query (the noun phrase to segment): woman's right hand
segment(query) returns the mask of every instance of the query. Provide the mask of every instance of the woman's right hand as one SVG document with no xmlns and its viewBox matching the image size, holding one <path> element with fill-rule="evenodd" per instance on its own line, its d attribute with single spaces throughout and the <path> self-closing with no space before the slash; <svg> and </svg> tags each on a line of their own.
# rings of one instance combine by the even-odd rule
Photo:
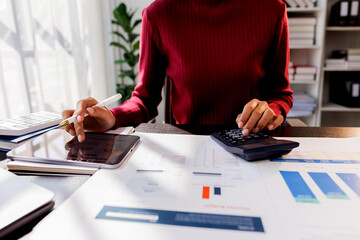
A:
<svg viewBox="0 0 360 240">
<path fill-rule="evenodd" d="M 76 110 L 67 110 L 63 111 L 62 116 L 64 120 L 74 115 L 77 115 L 75 122 L 66 126 L 65 130 L 73 136 L 77 136 L 79 142 L 83 142 L 85 140 L 85 136 L 84 129 L 97 132 L 103 132 L 111 128 L 115 125 L 116 120 L 114 114 L 106 108 L 93 106 L 99 102 L 93 98 L 90 97 L 85 99 L 78 101 Z M 88 113 L 88 117 L 84 117 L 85 113 Z"/>
</svg>

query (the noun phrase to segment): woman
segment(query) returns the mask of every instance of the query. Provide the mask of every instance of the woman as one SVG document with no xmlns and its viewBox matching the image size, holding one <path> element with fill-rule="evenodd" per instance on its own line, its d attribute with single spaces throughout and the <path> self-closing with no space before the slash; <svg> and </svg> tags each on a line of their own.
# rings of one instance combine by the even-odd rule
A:
<svg viewBox="0 0 360 240">
<path fill-rule="evenodd" d="M 293 102 L 288 76 L 289 48 L 288 28 L 286 6 L 281 0 L 254 0 L 250 1 L 228 0 L 157 0 L 144 10 L 140 43 L 139 80 L 131 98 L 121 106 L 109 110 L 92 106 L 98 102 L 94 99 L 90 98 L 79 101 L 76 110 L 68 110 L 63 112 L 64 119 L 74 114 L 78 115 L 77 121 L 66 128 L 69 133 L 78 136 L 80 142 L 84 140 L 84 129 L 104 131 L 110 128 L 136 124 L 150 120 L 158 114 L 157 107 L 161 100 L 161 90 L 164 84 L 165 75 L 169 75 L 172 85 L 171 93 L 173 118 L 180 124 L 194 124 L 225 125 L 235 121 L 242 130 L 244 135 L 248 135 L 251 131 L 256 133 L 264 129 L 272 130 L 282 123 Z M 84 120 L 85 110 L 90 116 Z"/>
</svg>

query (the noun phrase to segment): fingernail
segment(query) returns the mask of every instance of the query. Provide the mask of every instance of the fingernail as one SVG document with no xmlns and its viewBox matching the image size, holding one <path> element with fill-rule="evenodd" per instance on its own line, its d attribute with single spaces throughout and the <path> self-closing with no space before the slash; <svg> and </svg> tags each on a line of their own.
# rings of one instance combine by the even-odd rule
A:
<svg viewBox="0 0 360 240">
<path fill-rule="evenodd" d="M 244 129 L 242 132 L 243 135 L 248 135 L 249 134 L 249 130 L 248 129 Z"/>
<path fill-rule="evenodd" d="M 79 114 L 77 117 L 77 121 L 80 122 L 81 120 L 81 116 Z"/>
<path fill-rule="evenodd" d="M 82 137 L 79 133 L 78 137 L 78 141 L 81 142 L 82 141 Z"/>
<path fill-rule="evenodd" d="M 243 122 L 240 122 L 238 125 L 239 128 L 242 128 L 244 124 Z"/>
<path fill-rule="evenodd" d="M 259 128 L 257 127 L 253 129 L 254 134 L 255 133 L 259 132 Z"/>
<path fill-rule="evenodd" d="M 95 112 L 93 108 L 89 108 L 87 109 L 88 113 L 93 114 Z"/>
<path fill-rule="evenodd" d="M 75 134 L 74 130 L 70 129 L 69 132 L 70 135 L 74 136 Z"/>
<path fill-rule="evenodd" d="M 274 129 L 274 125 L 269 125 L 269 130 L 273 130 Z"/>
</svg>

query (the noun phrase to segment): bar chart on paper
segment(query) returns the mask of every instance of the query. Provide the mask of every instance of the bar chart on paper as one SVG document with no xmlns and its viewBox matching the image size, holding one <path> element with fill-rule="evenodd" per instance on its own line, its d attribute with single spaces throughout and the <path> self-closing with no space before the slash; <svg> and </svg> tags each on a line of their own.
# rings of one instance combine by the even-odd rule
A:
<svg viewBox="0 0 360 240">
<path fill-rule="evenodd" d="M 302 177 L 299 172 L 291 171 L 280 171 L 281 174 L 285 182 L 294 198 L 296 202 L 307 203 L 319 203 L 318 199 L 316 197 L 311 190 Z"/>
<path fill-rule="evenodd" d="M 215 196 L 221 196 L 221 187 L 219 186 L 213 187 L 207 186 L 203 186 L 202 189 L 202 198 L 205 199 L 210 199 L 210 195 Z"/>
<path fill-rule="evenodd" d="M 327 173 L 319 172 L 310 172 L 308 173 L 313 180 L 325 195 L 327 198 L 332 199 L 349 199 L 347 195 L 344 192 Z"/>
<path fill-rule="evenodd" d="M 360 152 L 333 152 L 303 151 L 293 150 L 293 151 L 285 155 L 280 158 L 271 159 L 270 162 L 285 162 L 306 163 L 315 163 L 338 164 L 360 164 Z"/>
<path fill-rule="evenodd" d="M 319 199 L 316 196 L 311 188 L 318 187 L 327 199 L 334 200 L 349 200 L 350 198 L 346 192 L 343 188 L 348 188 L 347 192 L 351 191 L 359 197 L 360 197 L 360 177 L 355 173 L 334 173 L 330 174 L 325 172 L 302 172 L 302 173 L 295 171 L 279 171 L 282 177 L 296 202 L 301 203 L 320 203 Z M 308 175 L 313 182 L 306 182 L 302 176 Z M 341 180 L 344 184 L 341 188 L 337 182 L 341 182 Z M 333 179 L 337 179 L 336 181 Z"/>
<path fill-rule="evenodd" d="M 360 198 L 360 180 L 359 176 L 353 173 L 337 173 L 337 175 L 353 190 Z"/>
</svg>

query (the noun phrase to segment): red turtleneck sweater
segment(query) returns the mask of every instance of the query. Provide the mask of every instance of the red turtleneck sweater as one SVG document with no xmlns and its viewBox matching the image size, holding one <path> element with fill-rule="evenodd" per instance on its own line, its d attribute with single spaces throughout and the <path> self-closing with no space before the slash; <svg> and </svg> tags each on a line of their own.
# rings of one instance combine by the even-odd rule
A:
<svg viewBox="0 0 360 240">
<path fill-rule="evenodd" d="M 144 10 L 140 42 L 139 79 L 131 98 L 121 106 L 111 109 L 117 119 L 116 127 L 136 124 L 150 120 L 158 114 L 157 107 L 161 100 L 161 92 L 166 74 L 170 77 L 172 84 L 171 94 L 173 115 L 178 124 L 212 124 L 216 125 L 233 124 L 237 115 L 242 112 L 244 105 L 253 98 L 267 101 L 276 114 L 282 114 L 285 118 L 292 105 L 292 93 L 288 78 L 289 44 L 287 15 L 285 4 L 280 0 L 157 0 Z"/>
</svg>

